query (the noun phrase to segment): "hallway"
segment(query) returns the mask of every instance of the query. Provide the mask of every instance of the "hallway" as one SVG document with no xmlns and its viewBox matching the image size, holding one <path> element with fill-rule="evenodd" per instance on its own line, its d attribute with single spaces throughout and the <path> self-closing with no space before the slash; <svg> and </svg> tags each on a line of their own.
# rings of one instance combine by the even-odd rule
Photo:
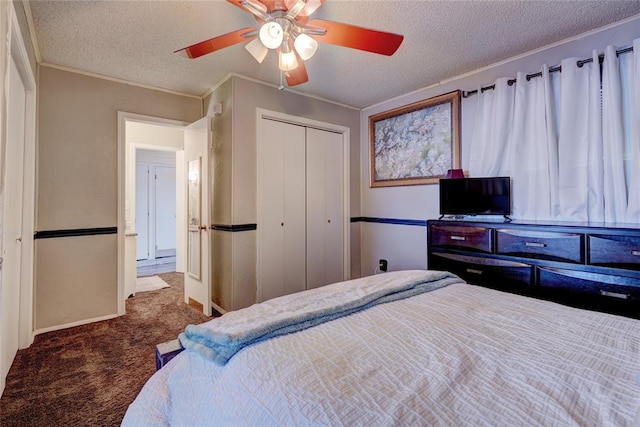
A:
<svg viewBox="0 0 640 427">
<path fill-rule="evenodd" d="M 152 275 L 172 272 L 176 272 L 176 256 L 172 257 L 167 257 L 159 258 L 151 260 L 145 260 L 137 261 L 137 277 L 148 276 Z"/>
</svg>

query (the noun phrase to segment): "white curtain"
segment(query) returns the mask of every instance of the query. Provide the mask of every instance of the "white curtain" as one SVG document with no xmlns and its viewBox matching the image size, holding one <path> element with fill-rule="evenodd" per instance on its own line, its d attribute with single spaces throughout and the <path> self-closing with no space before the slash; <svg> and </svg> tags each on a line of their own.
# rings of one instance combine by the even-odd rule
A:
<svg viewBox="0 0 640 427">
<path fill-rule="evenodd" d="M 508 78 L 500 78 L 495 83 L 495 89 L 483 92 L 478 88 L 479 97 L 470 149 L 470 158 L 475 160 L 469 164 L 469 175 L 474 176 L 507 176 L 509 172 L 507 164 L 507 149 L 513 116 L 515 95 L 515 85 L 508 85 Z"/>
<path fill-rule="evenodd" d="M 513 218 L 541 219 L 554 219 L 559 209 L 557 185 L 558 175 L 558 153 L 556 132 L 554 99 L 550 74 L 546 64 L 541 71 L 542 77 L 527 79 L 525 72 L 518 73 L 515 84 L 509 87 L 507 79 L 499 79 L 495 84 L 495 90 L 482 92 L 479 88 L 478 103 L 473 135 L 471 142 L 469 172 L 471 176 L 512 176 Z"/>
<path fill-rule="evenodd" d="M 546 64 L 542 71 L 542 77 L 528 80 L 525 73 L 521 72 L 517 75 L 515 98 L 515 105 L 512 128 L 509 139 L 508 156 L 509 174 L 512 178 L 513 198 L 513 215 L 517 218 L 525 218 L 538 220 L 551 219 L 555 208 L 557 189 L 554 185 L 557 181 L 557 143 L 553 126 L 554 121 L 548 107 L 552 102 L 551 80 Z"/>
<path fill-rule="evenodd" d="M 560 209 L 558 219 L 570 219 L 576 221 L 604 221 L 603 177 L 600 93 L 600 70 L 597 51 L 593 51 L 592 62 L 579 66 L 577 58 L 564 59 L 561 63 L 562 71 L 560 75 L 560 115 L 561 119 L 558 145 L 559 149 L 559 197 Z"/>
<path fill-rule="evenodd" d="M 626 137 L 625 150 L 626 165 L 625 170 L 627 183 L 629 183 L 628 192 L 627 222 L 640 223 L 640 39 L 636 39 L 633 44 L 633 53 L 622 55 L 619 59 L 621 63 L 623 86 L 627 90 L 623 92 L 626 96 L 624 104 L 625 108 L 624 123 Z"/>
<path fill-rule="evenodd" d="M 518 73 L 515 88 L 508 86 L 505 79 L 498 80 L 494 91 L 478 91 L 476 116 L 470 150 L 469 176 L 492 176 L 507 175 L 512 177 L 512 210 L 514 218 L 526 220 L 552 219 L 557 220 L 603 222 L 640 222 L 640 39 L 634 41 L 634 51 L 617 57 L 615 48 L 611 46 L 605 50 L 601 76 L 597 50 L 592 52 L 592 61 L 579 66 L 577 57 L 566 59 L 561 63 L 562 71 L 551 75 L 546 64 L 542 70 L 542 77 L 526 78 L 526 72 Z"/>
<path fill-rule="evenodd" d="M 605 50 L 605 56 L 603 64 L 602 89 L 602 123 L 603 145 L 604 175 L 604 190 L 605 222 L 622 222 L 626 219 L 627 199 L 627 190 L 624 166 L 624 144 L 625 140 L 623 114 L 622 92 L 619 63 L 614 46 L 608 46 Z"/>
</svg>

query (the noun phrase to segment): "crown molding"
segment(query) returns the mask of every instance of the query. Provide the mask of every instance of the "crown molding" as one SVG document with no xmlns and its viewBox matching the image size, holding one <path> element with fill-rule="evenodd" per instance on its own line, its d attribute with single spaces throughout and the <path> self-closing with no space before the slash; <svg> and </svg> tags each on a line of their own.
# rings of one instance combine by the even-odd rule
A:
<svg viewBox="0 0 640 427">
<path fill-rule="evenodd" d="M 339 106 L 357 111 L 361 111 L 360 108 L 350 105 L 341 103 L 325 98 L 317 96 L 286 87 L 282 87 L 278 85 L 241 74 L 234 72 L 230 72 L 218 82 L 210 89 L 202 95 L 203 99 L 211 94 L 227 80 L 232 77 L 235 77 L 259 84 L 277 89 L 283 92 L 287 92 L 298 95 L 314 99 Z"/>
<path fill-rule="evenodd" d="M 201 96 L 191 94 L 157 87 L 139 83 L 123 79 L 112 77 L 106 75 L 78 70 L 73 68 L 45 62 L 40 62 L 39 65 L 46 67 L 74 73 L 96 78 L 115 82 L 161 92 L 195 99 L 202 100 Z"/>
</svg>

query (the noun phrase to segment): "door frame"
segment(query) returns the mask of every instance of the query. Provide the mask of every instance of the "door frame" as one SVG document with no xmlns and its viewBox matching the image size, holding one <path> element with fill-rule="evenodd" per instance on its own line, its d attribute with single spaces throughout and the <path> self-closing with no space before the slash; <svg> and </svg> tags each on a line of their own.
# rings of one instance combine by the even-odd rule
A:
<svg viewBox="0 0 640 427">
<path fill-rule="evenodd" d="M 117 162 L 118 166 L 117 181 L 117 315 L 125 315 L 125 293 L 125 264 L 127 260 L 125 246 L 125 235 L 135 231 L 135 209 L 130 209 L 126 202 L 126 185 L 135 186 L 135 183 L 127 182 L 127 170 L 127 166 L 135 168 L 135 152 L 136 148 L 164 151 L 179 151 L 170 147 L 136 143 L 127 144 L 126 131 L 126 122 L 135 122 L 161 126 L 183 128 L 190 123 L 182 121 L 121 111 L 118 111 L 118 127 Z M 131 194 L 135 194 L 134 190 Z"/>
<path fill-rule="evenodd" d="M 13 3 L 9 3 L 8 11 L 9 17 L 8 41 L 5 59 L 7 64 L 4 87 L 9 87 L 9 64 L 11 60 L 15 61 L 26 89 L 25 98 L 25 115 L 23 171 L 23 202 L 21 268 L 19 321 L 18 344 L 20 349 L 28 347 L 33 343 L 34 337 L 33 322 L 35 301 L 34 296 L 34 276 L 35 248 L 34 243 L 36 202 L 35 198 L 36 182 L 36 82 Z M 4 123 L 6 124 L 11 107 L 8 103 L 5 95 L 4 100 L 5 108 Z M 8 143 L 7 126 L 2 130 L 3 146 Z M 3 163 L 2 168 L 2 186 L 4 186 L 4 175 L 5 171 Z"/>
<path fill-rule="evenodd" d="M 260 162 L 261 154 L 260 137 L 262 133 L 262 119 L 268 119 L 317 129 L 341 134 L 343 143 L 343 182 L 344 186 L 343 191 L 343 227 L 344 231 L 343 248 L 343 264 L 344 262 L 343 280 L 348 280 L 351 274 L 350 239 L 351 235 L 350 222 L 350 133 L 350 128 L 344 126 L 279 112 L 262 108 L 256 108 L 256 130 L 257 176 L 260 177 Z M 257 263 L 257 280 L 256 301 L 262 301 L 262 294 L 259 265 L 260 261 L 258 256 Z M 260 198 L 257 196 L 257 217 L 259 220 L 261 212 Z M 256 237 L 258 249 L 261 243 L 259 233 Z M 259 248 L 256 253 L 259 254 Z"/>
</svg>

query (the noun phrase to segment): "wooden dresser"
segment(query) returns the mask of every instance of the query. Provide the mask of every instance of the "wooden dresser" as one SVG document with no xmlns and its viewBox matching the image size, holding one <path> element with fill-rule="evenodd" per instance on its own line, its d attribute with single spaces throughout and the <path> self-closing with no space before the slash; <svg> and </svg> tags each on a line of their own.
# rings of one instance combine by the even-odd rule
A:
<svg viewBox="0 0 640 427">
<path fill-rule="evenodd" d="M 470 283 L 530 296 L 547 299 L 579 307 L 621 314 L 632 317 L 640 318 L 640 227 L 561 223 L 532 223 L 453 220 L 428 220 L 428 265 L 430 269 L 451 271 Z"/>
</svg>

